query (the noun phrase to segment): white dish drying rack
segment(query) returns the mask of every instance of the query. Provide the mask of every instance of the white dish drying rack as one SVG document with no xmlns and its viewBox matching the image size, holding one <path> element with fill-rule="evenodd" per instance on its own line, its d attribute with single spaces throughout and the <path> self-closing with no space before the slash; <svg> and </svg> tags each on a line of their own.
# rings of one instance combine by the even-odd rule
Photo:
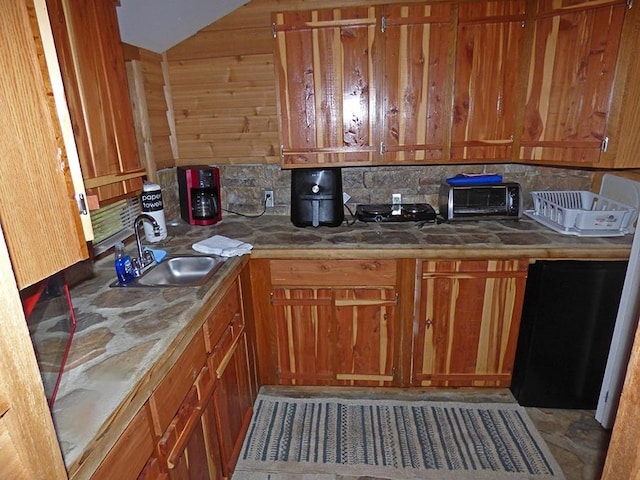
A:
<svg viewBox="0 0 640 480">
<path fill-rule="evenodd" d="M 524 214 L 541 224 L 559 233 L 570 235 L 597 237 L 622 236 L 629 233 L 637 214 L 636 208 L 600 195 L 587 191 L 536 191 L 531 193 L 534 210 L 525 210 Z"/>
</svg>

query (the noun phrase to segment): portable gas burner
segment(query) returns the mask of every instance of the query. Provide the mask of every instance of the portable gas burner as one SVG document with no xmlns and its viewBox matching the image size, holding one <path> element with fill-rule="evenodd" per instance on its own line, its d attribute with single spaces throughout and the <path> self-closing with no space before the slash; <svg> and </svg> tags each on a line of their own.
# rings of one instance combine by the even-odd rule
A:
<svg viewBox="0 0 640 480">
<path fill-rule="evenodd" d="M 356 209 L 356 216 L 358 220 L 366 222 L 431 222 L 436 220 L 436 212 L 429 204 L 423 203 L 413 203 L 409 204 L 380 204 L 358 205 Z"/>
</svg>

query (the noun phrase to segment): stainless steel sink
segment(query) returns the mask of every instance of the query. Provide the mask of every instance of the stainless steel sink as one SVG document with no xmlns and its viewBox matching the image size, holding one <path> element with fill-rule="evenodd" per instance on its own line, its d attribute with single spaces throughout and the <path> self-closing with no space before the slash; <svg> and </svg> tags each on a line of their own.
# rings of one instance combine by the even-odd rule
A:
<svg viewBox="0 0 640 480">
<path fill-rule="evenodd" d="M 120 285 L 117 281 L 110 286 L 115 287 L 156 287 L 179 286 L 200 286 L 207 282 L 224 263 L 225 258 L 217 257 L 194 255 L 190 256 L 178 256 L 168 257 L 158 264 L 156 264 L 147 269 L 141 276 L 136 278 L 131 282 L 125 285 Z"/>
</svg>

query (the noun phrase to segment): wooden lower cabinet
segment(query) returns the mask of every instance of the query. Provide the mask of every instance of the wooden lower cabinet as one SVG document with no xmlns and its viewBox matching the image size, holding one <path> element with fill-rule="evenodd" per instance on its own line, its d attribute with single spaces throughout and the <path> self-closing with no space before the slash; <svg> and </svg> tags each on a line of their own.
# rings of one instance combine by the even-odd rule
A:
<svg viewBox="0 0 640 480">
<path fill-rule="evenodd" d="M 253 357 L 247 343 L 247 334 L 239 279 L 235 279 L 229 286 L 204 323 L 157 387 L 148 401 L 135 417 L 98 469 L 93 478 L 108 478 L 148 480 L 221 480 L 231 477 L 250 421 L 257 390 Z"/>
<path fill-rule="evenodd" d="M 256 324 L 256 336 L 261 382 L 265 384 L 298 385 L 322 385 L 399 386 L 399 379 L 396 374 L 399 357 L 400 330 L 396 316 L 398 300 L 396 281 L 400 277 L 398 262 L 394 259 L 342 259 L 320 260 L 258 259 L 251 262 L 251 273 Z"/>
<path fill-rule="evenodd" d="M 412 363 L 412 386 L 445 386 L 449 387 L 474 386 L 509 387 L 516 347 L 528 267 L 528 259 L 496 260 L 418 261 L 419 292 L 416 301 L 417 314 L 414 320 L 414 331 Z"/>
<path fill-rule="evenodd" d="M 252 260 L 251 275 L 255 282 L 253 294 L 256 323 L 256 336 L 261 382 L 265 384 L 294 385 L 421 387 L 425 386 L 446 387 L 472 386 L 505 387 L 510 385 L 529 261 L 525 259 L 416 260 L 407 258 L 394 260 L 357 260 L 351 259 L 309 260 L 260 259 Z"/>
</svg>

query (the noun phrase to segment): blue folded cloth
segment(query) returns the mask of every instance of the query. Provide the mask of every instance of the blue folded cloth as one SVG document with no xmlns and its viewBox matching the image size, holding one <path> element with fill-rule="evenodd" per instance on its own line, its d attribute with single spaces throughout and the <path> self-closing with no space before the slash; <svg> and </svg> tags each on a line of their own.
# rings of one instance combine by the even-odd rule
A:
<svg viewBox="0 0 640 480">
<path fill-rule="evenodd" d="M 145 246 L 145 251 L 150 251 L 153 255 L 156 262 L 159 263 L 167 256 L 167 252 L 164 250 L 157 249 L 153 249 L 146 247 Z"/>
</svg>

